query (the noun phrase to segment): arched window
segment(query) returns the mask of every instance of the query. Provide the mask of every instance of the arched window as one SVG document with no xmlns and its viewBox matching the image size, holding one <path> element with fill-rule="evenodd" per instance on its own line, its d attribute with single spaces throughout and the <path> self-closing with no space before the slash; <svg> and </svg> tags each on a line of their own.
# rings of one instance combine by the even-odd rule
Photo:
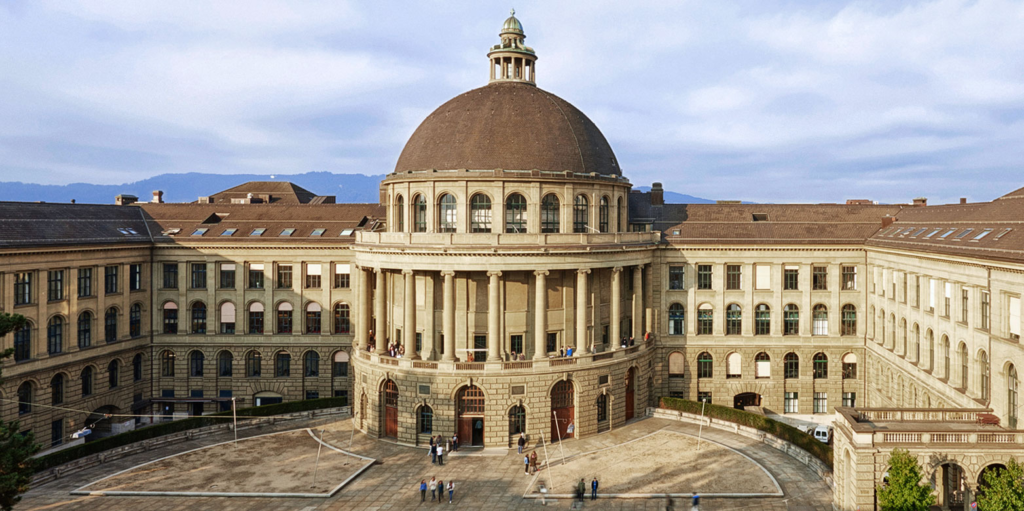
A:
<svg viewBox="0 0 1024 511">
<path fill-rule="evenodd" d="M 492 232 L 492 206 L 490 197 L 481 193 L 479 193 L 472 196 L 470 202 L 470 232 L 477 233 L 488 233 Z"/>
<path fill-rule="evenodd" d="M 934 335 L 932 330 L 928 329 L 926 332 L 926 338 L 928 357 L 929 359 L 927 367 L 930 370 L 934 370 L 934 358 L 935 354 L 934 345 Z"/>
<path fill-rule="evenodd" d="M 254 302 L 249 305 L 248 314 L 248 330 L 249 334 L 262 334 L 264 331 L 264 308 L 262 303 Z"/>
<path fill-rule="evenodd" d="M 396 232 L 404 232 L 405 228 L 405 205 L 404 198 L 400 195 L 396 196 L 396 201 L 395 218 Z"/>
<path fill-rule="evenodd" d="M 231 352 L 224 350 L 219 353 L 218 358 L 218 376 L 223 377 L 231 377 L 233 374 L 233 356 Z"/>
<path fill-rule="evenodd" d="M 558 197 L 553 194 L 548 194 L 543 197 L 541 205 L 541 233 L 556 233 L 560 232 L 560 203 Z"/>
<path fill-rule="evenodd" d="M 31 335 L 32 327 L 30 322 L 26 322 L 24 326 L 14 331 L 13 337 L 14 347 L 14 360 L 17 362 L 27 360 L 31 357 Z"/>
<path fill-rule="evenodd" d="M 771 331 L 771 312 L 770 307 L 766 304 L 759 304 L 755 309 L 755 335 L 770 335 Z"/>
<path fill-rule="evenodd" d="M 828 336 L 828 312 L 827 307 L 823 304 L 819 304 L 814 307 L 812 312 L 813 326 L 813 331 L 812 335 L 819 336 Z"/>
<path fill-rule="evenodd" d="M 912 336 L 911 355 L 914 362 L 920 362 L 920 329 L 919 324 L 915 323 L 912 329 Z"/>
<path fill-rule="evenodd" d="M 685 357 L 681 352 L 675 351 L 670 354 L 668 358 L 669 376 L 671 378 L 679 378 L 684 376 L 685 368 Z"/>
<path fill-rule="evenodd" d="M 198 301 L 193 303 L 191 309 L 191 333 L 196 334 L 206 334 L 206 326 L 207 310 L 205 304 L 202 302 Z"/>
<path fill-rule="evenodd" d="M 727 355 L 726 362 L 726 378 L 740 378 L 742 375 L 742 359 L 739 353 L 734 352 Z"/>
<path fill-rule="evenodd" d="M 847 353 L 841 358 L 842 368 L 842 379 L 857 379 L 857 356 L 853 353 Z"/>
<path fill-rule="evenodd" d="M 220 307 L 220 333 L 225 334 L 235 334 L 236 316 L 235 303 L 228 301 L 222 303 Z"/>
<path fill-rule="evenodd" d="M 785 355 L 784 360 L 784 379 L 794 379 L 799 378 L 799 356 L 792 352 Z"/>
<path fill-rule="evenodd" d="M 89 396 L 93 393 L 94 371 L 91 366 L 87 366 L 81 373 L 81 395 L 84 397 Z"/>
<path fill-rule="evenodd" d="M 848 335 L 857 335 L 857 317 L 856 306 L 852 304 L 847 304 L 842 307 L 841 316 L 841 335 L 847 336 Z"/>
<path fill-rule="evenodd" d="M 334 334 L 347 334 L 351 333 L 350 308 L 347 304 L 340 303 L 335 305 L 334 310 Z"/>
<path fill-rule="evenodd" d="M 143 358 L 141 354 L 137 354 L 133 359 L 132 363 L 133 369 L 133 381 L 137 382 L 142 380 L 143 376 Z"/>
<path fill-rule="evenodd" d="M 189 373 L 190 377 L 202 377 L 204 374 L 204 368 L 205 356 L 200 350 L 193 350 L 189 356 Z"/>
<path fill-rule="evenodd" d="M 417 414 L 417 432 L 420 434 L 432 434 L 433 411 L 431 407 L 427 405 L 423 405 L 419 407 Z"/>
<path fill-rule="evenodd" d="M 709 304 L 705 303 L 700 305 L 698 308 L 698 315 L 697 319 L 698 323 L 697 328 L 697 335 L 711 335 L 713 332 L 713 307 Z"/>
<path fill-rule="evenodd" d="M 602 196 L 599 205 L 599 231 L 606 234 L 609 230 L 609 200 L 607 196 Z"/>
<path fill-rule="evenodd" d="M 163 315 L 163 334 L 177 334 L 178 330 L 178 306 L 173 302 L 165 302 L 162 307 Z"/>
<path fill-rule="evenodd" d="M 979 354 L 978 359 L 978 366 L 980 378 L 980 387 L 981 385 L 980 393 L 982 400 L 988 402 L 990 395 L 990 373 L 989 362 L 987 354 L 983 349 Z"/>
<path fill-rule="evenodd" d="M 50 319 L 47 330 L 47 345 L 48 353 L 52 355 L 61 353 L 63 348 L 63 338 L 64 320 L 59 316 L 55 316 Z"/>
<path fill-rule="evenodd" d="M 900 332 L 901 336 L 900 341 L 900 347 L 899 352 L 905 356 L 907 354 L 907 350 L 908 332 L 907 323 L 905 318 L 900 318 Z"/>
<path fill-rule="evenodd" d="M 783 335 L 799 335 L 799 309 L 797 305 L 793 304 L 789 304 L 784 307 L 784 326 Z"/>
<path fill-rule="evenodd" d="M 526 412 L 524 407 L 520 405 L 515 405 L 510 408 L 508 413 L 509 435 L 518 435 L 521 433 L 525 433 L 526 429 Z"/>
<path fill-rule="evenodd" d="M 118 311 L 115 307 L 111 307 L 106 310 L 104 320 L 104 327 L 105 341 L 109 343 L 117 341 L 118 335 Z"/>
<path fill-rule="evenodd" d="M 623 232 L 624 228 L 625 210 L 623 206 L 623 200 L 620 196 L 617 200 L 617 232 Z"/>
<path fill-rule="evenodd" d="M 948 381 L 951 376 L 951 365 L 950 342 L 947 335 L 942 335 L 941 346 L 944 367 L 943 376 Z"/>
<path fill-rule="evenodd" d="M 77 326 L 78 328 L 77 336 L 79 348 L 84 348 L 91 345 L 92 320 L 92 316 L 91 312 L 86 311 L 79 314 Z"/>
<path fill-rule="evenodd" d="M 713 358 L 711 354 L 707 352 L 703 352 L 698 355 L 697 363 L 698 375 L 698 379 L 713 378 Z"/>
<path fill-rule="evenodd" d="M 245 357 L 246 375 L 248 377 L 261 377 L 261 356 L 260 352 L 254 350 L 248 352 Z"/>
<path fill-rule="evenodd" d="M 527 233 L 527 202 L 523 195 L 515 193 L 506 198 L 505 222 L 506 233 Z"/>
<path fill-rule="evenodd" d="M 890 332 L 889 336 L 889 340 L 891 344 L 887 346 L 892 350 L 896 350 L 897 338 L 897 328 L 896 317 L 894 313 L 891 313 L 889 320 L 889 328 Z"/>
<path fill-rule="evenodd" d="M 278 305 L 277 312 L 277 333 L 282 334 L 288 334 L 292 333 L 292 316 L 293 308 L 291 304 L 287 302 L 283 302 Z"/>
<path fill-rule="evenodd" d="M 426 218 L 427 214 L 427 205 L 425 197 L 418 193 L 414 198 L 413 203 L 413 210 L 414 232 L 424 233 L 427 229 L 427 222 Z"/>
<path fill-rule="evenodd" d="M 50 386 L 51 388 L 51 404 L 54 405 L 62 404 L 64 400 L 64 384 L 65 382 L 63 374 L 56 374 L 51 380 Z"/>
<path fill-rule="evenodd" d="M 290 354 L 286 352 L 282 351 L 275 354 L 275 377 L 290 377 Z"/>
<path fill-rule="evenodd" d="M 164 377 L 173 377 L 175 374 L 175 354 L 170 350 L 163 350 L 160 357 L 161 363 L 161 375 Z"/>
<path fill-rule="evenodd" d="M 577 195 L 574 200 L 573 211 L 573 233 L 586 233 L 589 229 L 589 201 L 587 197 L 583 195 Z"/>
<path fill-rule="evenodd" d="M 668 313 L 669 317 L 669 335 L 681 335 L 685 334 L 685 309 L 683 305 L 678 303 L 674 303 L 670 305 Z"/>
<path fill-rule="evenodd" d="M 321 320 L 322 312 L 321 307 L 318 303 L 312 302 L 307 304 L 306 309 L 306 334 L 319 334 L 321 331 Z"/>
<path fill-rule="evenodd" d="M 443 233 L 455 233 L 457 230 L 457 203 L 455 197 L 451 194 L 446 193 L 441 196 L 438 201 L 438 232 Z"/>
<path fill-rule="evenodd" d="M 320 355 L 315 351 L 307 351 L 304 357 L 304 375 L 307 377 L 318 377 L 319 375 Z"/>
<path fill-rule="evenodd" d="M 19 415 L 23 415 L 32 412 L 33 396 L 33 390 L 30 382 L 24 382 L 19 387 L 17 392 L 18 404 L 18 411 Z"/>
<path fill-rule="evenodd" d="M 816 353 L 813 358 L 813 379 L 828 379 L 828 357 L 823 353 Z"/>
<path fill-rule="evenodd" d="M 968 351 L 965 343 L 961 342 L 958 348 L 958 356 L 960 360 L 960 388 L 966 391 L 968 388 L 969 380 L 968 382 L 969 366 Z"/>
<path fill-rule="evenodd" d="M 880 344 L 886 347 L 886 333 L 885 320 L 886 314 L 884 309 L 881 309 L 878 317 L 877 326 L 880 331 Z"/>
<path fill-rule="evenodd" d="M 131 306 L 129 316 L 129 333 L 131 338 L 139 338 L 142 334 L 142 308 L 140 304 L 136 303 Z"/>
<path fill-rule="evenodd" d="M 771 368 L 770 356 L 764 352 L 760 352 L 755 357 L 755 378 L 770 378 Z"/>
<path fill-rule="evenodd" d="M 742 335 L 742 310 L 740 306 L 734 303 L 727 306 L 726 315 L 726 335 Z"/>
<path fill-rule="evenodd" d="M 1018 416 L 1018 396 L 1019 382 L 1017 372 L 1014 365 L 1010 364 L 1007 370 L 1007 395 L 1008 399 L 1007 404 L 1008 425 L 1010 429 L 1016 429 Z"/>
<path fill-rule="evenodd" d="M 115 359 L 110 362 L 107 369 L 108 373 L 108 387 L 112 389 L 116 388 L 119 384 L 119 372 L 120 366 L 119 361 Z"/>
</svg>

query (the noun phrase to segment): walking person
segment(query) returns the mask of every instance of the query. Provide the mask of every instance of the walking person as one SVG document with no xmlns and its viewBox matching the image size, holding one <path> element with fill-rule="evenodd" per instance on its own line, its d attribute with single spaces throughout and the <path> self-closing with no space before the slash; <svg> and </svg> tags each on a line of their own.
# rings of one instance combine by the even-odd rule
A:
<svg viewBox="0 0 1024 511">
<path fill-rule="evenodd" d="M 457 433 L 452 436 L 452 446 L 453 452 L 457 452 L 458 450 L 458 445 L 459 439 Z"/>
<path fill-rule="evenodd" d="M 582 503 L 584 502 L 585 492 L 585 483 L 582 477 L 577 485 L 576 494 L 577 492 L 577 499 Z"/>
<path fill-rule="evenodd" d="M 443 480 L 439 480 L 437 484 L 438 494 L 437 503 L 441 503 L 443 501 L 443 497 L 445 489 L 445 484 Z"/>
<path fill-rule="evenodd" d="M 437 454 L 437 461 L 439 466 L 443 466 L 443 455 L 445 450 L 443 446 L 439 445 L 438 444 L 436 448 Z"/>
<path fill-rule="evenodd" d="M 447 484 L 447 487 L 449 499 L 449 504 L 453 503 L 452 502 L 454 491 L 454 482 L 450 480 Z"/>
<path fill-rule="evenodd" d="M 436 500 L 437 494 L 436 494 L 438 482 L 434 476 L 428 484 L 428 487 L 431 493 L 432 501 Z"/>
<path fill-rule="evenodd" d="M 421 502 L 425 502 L 425 497 L 428 486 L 426 480 L 421 480 L 420 486 L 421 498 Z"/>
<path fill-rule="evenodd" d="M 537 464 L 537 455 L 536 451 L 533 451 L 530 456 L 530 463 L 531 473 L 536 473 L 538 469 Z"/>
<path fill-rule="evenodd" d="M 432 464 L 436 464 L 437 462 L 437 445 L 435 442 L 433 437 L 431 437 L 430 452 L 430 453 L 432 460 Z"/>
<path fill-rule="evenodd" d="M 520 432 L 522 433 L 521 434 L 518 440 L 518 453 L 522 455 L 524 448 L 526 444 L 525 433 Z"/>
<path fill-rule="evenodd" d="M 599 484 L 598 480 L 594 477 L 591 484 L 592 491 L 591 494 L 591 500 L 596 500 Z"/>
<path fill-rule="evenodd" d="M 530 475 L 530 458 L 527 454 L 527 456 L 524 456 L 524 471 L 526 475 Z"/>
</svg>

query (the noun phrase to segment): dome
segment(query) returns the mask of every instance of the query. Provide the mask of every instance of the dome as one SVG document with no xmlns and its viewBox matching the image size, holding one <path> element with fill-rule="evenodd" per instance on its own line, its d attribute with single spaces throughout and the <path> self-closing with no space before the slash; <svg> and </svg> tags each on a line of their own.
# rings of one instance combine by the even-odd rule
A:
<svg viewBox="0 0 1024 511">
<path fill-rule="evenodd" d="M 611 175 L 621 175 L 614 153 L 598 127 L 579 110 L 566 101 L 531 84 L 520 82 L 495 82 L 456 97 L 439 107 L 424 120 L 409 139 L 398 160 L 396 172 L 437 169 L 442 170 L 466 169 L 479 170 L 526 170 L 565 171 Z"/>
<path fill-rule="evenodd" d="M 502 33 L 507 32 L 511 32 L 524 33 L 524 31 L 521 23 L 514 15 L 514 10 L 512 15 L 506 19 L 503 25 L 502 29 Z"/>
</svg>

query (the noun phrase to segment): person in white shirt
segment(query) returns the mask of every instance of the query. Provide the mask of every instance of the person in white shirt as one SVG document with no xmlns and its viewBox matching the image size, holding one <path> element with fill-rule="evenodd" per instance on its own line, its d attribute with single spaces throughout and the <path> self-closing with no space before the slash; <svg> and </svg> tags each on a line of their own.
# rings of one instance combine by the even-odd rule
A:
<svg viewBox="0 0 1024 511">
<path fill-rule="evenodd" d="M 439 466 L 443 465 L 444 446 L 438 444 L 437 449 L 437 461 Z"/>
</svg>

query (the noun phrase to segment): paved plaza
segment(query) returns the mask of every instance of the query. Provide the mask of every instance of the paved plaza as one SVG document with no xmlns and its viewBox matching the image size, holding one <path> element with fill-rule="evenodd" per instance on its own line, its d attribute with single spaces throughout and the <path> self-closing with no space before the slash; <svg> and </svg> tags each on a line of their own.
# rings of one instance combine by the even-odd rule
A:
<svg viewBox="0 0 1024 511">
<path fill-rule="evenodd" d="M 785 494 L 780 497 L 737 498 L 704 498 L 701 510 L 760 510 L 823 511 L 831 509 L 831 491 L 823 480 L 799 462 L 761 443 L 722 431 L 704 429 L 703 437 L 715 443 L 702 445 L 703 458 L 713 459 L 715 452 L 722 463 L 707 463 L 692 455 L 692 436 L 698 435 L 697 426 L 651 417 L 609 432 L 547 446 L 554 465 L 535 476 L 524 475 L 522 459 L 514 449 L 463 450 L 448 457 L 443 468 L 431 464 L 426 447 L 416 448 L 373 439 L 352 431 L 350 419 L 313 427 L 328 444 L 377 461 L 331 498 L 173 497 L 147 496 L 143 497 L 73 496 L 69 492 L 105 477 L 147 462 L 230 439 L 230 433 L 160 448 L 79 472 L 29 491 L 17 510 L 43 509 L 66 510 L 102 508 L 106 511 L 159 509 L 220 510 L 278 509 L 285 510 L 381 510 L 428 509 L 438 503 L 420 503 L 419 481 L 434 476 L 444 481 L 455 480 L 456 490 L 452 506 L 464 509 L 508 510 L 545 508 L 539 499 L 524 497 L 535 490 L 538 478 L 550 485 L 554 493 L 567 493 L 584 470 L 601 470 L 586 477 L 589 489 L 590 478 L 596 475 L 603 483 L 602 490 L 614 491 L 671 486 L 676 488 L 679 481 L 712 489 L 733 483 L 733 488 L 776 488 L 767 480 L 774 479 Z M 604 499 L 584 502 L 583 508 L 619 510 L 665 510 L 666 498 Z M 232 473 L 252 471 L 262 460 L 254 458 L 251 462 L 226 469 L 223 475 L 211 475 L 209 479 L 232 478 Z M 573 505 L 569 498 L 547 499 L 546 508 L 568 509 Z M 675 509 L 689 510 L 689 501 L 675 498 Z M 271 428 L 242 432 L 254 436 L 274 432 Z M 277 431 L 296 429 L 302 424 L 279 425 Z M 661 455 L 666 462 L 659 466 L 650 459 Z M 546 456 L 543 447 L 536 449 L 542 461 Z M 622 451 L 622 457 L 606 455 Z"/>
</svg>

